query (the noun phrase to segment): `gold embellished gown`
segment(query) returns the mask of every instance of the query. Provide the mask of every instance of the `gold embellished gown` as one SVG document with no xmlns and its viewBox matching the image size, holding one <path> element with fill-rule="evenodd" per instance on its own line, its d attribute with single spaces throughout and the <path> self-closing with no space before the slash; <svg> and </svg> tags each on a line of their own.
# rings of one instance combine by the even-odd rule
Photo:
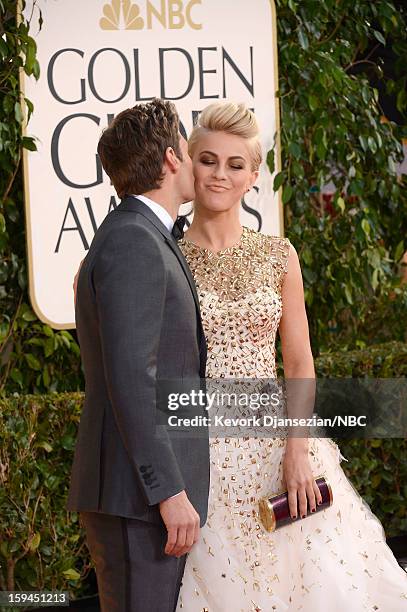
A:
<svg viewBox="0 0 407 612">
<path fill-rule="evenodd" d="M 282 612 L 286 610 L 308 612 L 402 612 L 407 610 L 407 575 L 400 567 L 386 543 L 383 527 L 346 477 L 340 465 L 342 458 L 338 446 L 329 438 L 310 438 L 309 456 L 314 477 L 325 474 L 332 487 L 334 500 L 331 507 L 270 533 L 265 530 L 259 520 L 258 503 L 261 498 L 283 490 L 282 465 L 285 442 L 283 437 L 218 437 L 213 434 L 210 438 L 210 487 L 208 517 L 199 540 L 188 556 L 176 612 Z M 240 243 L 215 254 L 184 239 L 179 243 L 196 281 L 208 348 L 207 377 L 211 379 L 276 378 L 275 342 L 282 311 L 281 287 L 287 270 L 290 244 L 287 238 L 265 236 L 244 227 Z"/>
</svg>

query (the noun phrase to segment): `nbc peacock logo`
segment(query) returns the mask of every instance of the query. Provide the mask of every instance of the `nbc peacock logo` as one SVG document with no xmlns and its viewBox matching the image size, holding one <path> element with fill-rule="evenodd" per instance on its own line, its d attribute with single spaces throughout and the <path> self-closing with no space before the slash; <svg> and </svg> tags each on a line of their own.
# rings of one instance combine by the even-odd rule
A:
<svg viewBox="0 0 407 612">
<path fill-rule="evenodd" d="M 137 3 L 133 3 L 129 0 L 111 0 L 111 2 L 104 5 L 103 10 L 103 16 L 99 22 L 101 29 L 106 30 L 118 30 L 122 29 L 131 30 L 139 30 L 144 28 L 144 22 L 140 14 L 140 9 Z"/>
<path fill-rule="evenodd" d="M 157 25 L 165 29 L 180 29 L 188 26 L 193 29 L 198 30 L 202 29 L 202 24 L 196 21 L 195 9 L 202 4 L 202 0 L 145 0 L 145 4 L 144 9 L 145 15 L 141 16 L 141 9 L 138 3 L 127 0 L 113 0 L 103 5 L 103 15 L 99 21 L 99 25 L 102 30 L 139 30 L 146 29 L 150 30 Z"/>
</svg>

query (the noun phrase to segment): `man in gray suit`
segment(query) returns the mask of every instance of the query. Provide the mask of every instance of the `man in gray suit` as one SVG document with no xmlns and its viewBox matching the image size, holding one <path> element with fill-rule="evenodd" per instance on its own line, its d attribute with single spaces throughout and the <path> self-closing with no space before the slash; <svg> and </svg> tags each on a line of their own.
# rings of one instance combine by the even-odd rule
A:
<svg viewBox="0 0 407 612">
<path fill-rule="evenodd" d="M 181 432 L 175 437 L 156 419 L 160 380 L 191 380 L 197 387 L 205 376 L 206 348 L 200 316 L 197 292 L 189 269 L 172 233 L 180 204 L 192 200 L 194 196 L 192 169 L 186 142 L 179 134 L 179 120 L 174 106 L 168 102 L 154 100 L 121 112 L 99 138 L 98 152 L 103 165 L 122 201 L 105 219 L 97 232 L 79 273 L 76 304 L 76 323 L 86 384 L 85 399 L 74 457 L 68 503 L 68 510 L 78 511 L 86 531 L 87 543 L 96 568 L 102 612 L 171 612 L 175 609 L 187 554 L 199 536 L 199 528 L 206 522 L 209 482 L 209 448 L 207 435 L 195 436 Z"/>
</svg>

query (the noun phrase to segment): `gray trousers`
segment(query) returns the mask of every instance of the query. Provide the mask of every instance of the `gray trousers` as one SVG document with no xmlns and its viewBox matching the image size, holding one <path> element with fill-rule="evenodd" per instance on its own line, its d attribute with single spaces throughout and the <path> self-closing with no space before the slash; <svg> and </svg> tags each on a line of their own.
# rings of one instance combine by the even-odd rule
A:
<svg viewBox="0 0 407 612">
<path fill-rule="evenodd" d="M 90 554 L 95 564 L 101 612 L 175 612 L 187 555 L 178 558 L 164 553 L 167 536 L 166 527 L 139 520 L 92 512 L 80 512 L 80 518 L 86 532 L 86 539 Z"/>
</svg>

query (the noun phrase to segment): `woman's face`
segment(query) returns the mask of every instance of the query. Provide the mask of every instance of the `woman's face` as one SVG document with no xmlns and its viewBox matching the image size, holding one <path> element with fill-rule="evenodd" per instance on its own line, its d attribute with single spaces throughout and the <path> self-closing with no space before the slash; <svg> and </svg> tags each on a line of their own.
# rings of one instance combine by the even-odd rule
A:
<svg viewBox="0 0 407 612">
<path fill-rule="evenodd" d="M 221 212 L 226 211 L 239 204 L 244 193 L 252 187 L 258 176 L 258 171 L 251 171 L 250 149 L 246 139 L 239 136 L 219 131 L 210 131 L 198 139 L 192 158 L 195 183 L 196 205 L 215 211 Z"/>
</svg>

